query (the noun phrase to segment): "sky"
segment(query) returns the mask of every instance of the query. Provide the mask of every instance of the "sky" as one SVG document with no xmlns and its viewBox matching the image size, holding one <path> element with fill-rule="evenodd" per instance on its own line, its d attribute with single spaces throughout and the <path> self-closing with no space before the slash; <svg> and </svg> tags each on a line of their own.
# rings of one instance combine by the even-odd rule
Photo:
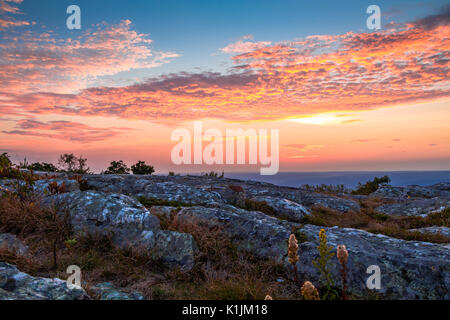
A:
<svg viewBox="0 0 450 320">
<path fill-rule="evenodd" d="M 450 23 L 450 3 L 446 1 L 271 1 L 264 0 L 150 1 L 0 0 L 0 152 L 8 152 L 14 160 L 56 162 L 59 154 L 70 152 L 86 157 L 91 168 L 96 171 L 104 170 L 112 160 L 123 160 L 130 165 L 141 159 L 154 165 L 157 173 L 219 170 L 232 171 L 254 171 L 257 167 L 248 165 L 174 165 L 170 152 L 176 143 L 170 138 L 177 127 L 193 131 L 193 121 L 203 121 L 203 128 L 215 128 L 225 133 L 226 129 L 279 129 L 280 171 L 331 171 L 450 170 L 450 83 L 449 79 Z M 66 8 L 74 3 L 81 8 L 81 30 L 68 30 Z M 367 7 L 374 4 L 381 8 L 381 30 L 367 29 Z"/>
</svg>

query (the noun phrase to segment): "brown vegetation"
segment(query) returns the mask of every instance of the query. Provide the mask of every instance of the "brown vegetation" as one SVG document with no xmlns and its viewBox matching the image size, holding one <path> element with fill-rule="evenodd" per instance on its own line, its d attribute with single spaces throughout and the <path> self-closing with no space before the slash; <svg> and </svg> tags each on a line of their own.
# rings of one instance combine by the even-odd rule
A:
<svg viewBox="0 0 450 320">
<path fill-rule="evenodd" d="M 450 238 L 440 234 L 428 234 L 410 231 L 408 229 L 436 226 L 441 226 L 450 227 L 450 207 L 441 212 L 432 213 L 425 217 L 397 216 L 392 216 L 380 213 L 375 210 L 376 206 L 380 205 L 379 200 L 375 199 L 361 201 L 361 212 L 351 212 L 343 213 L 320 206 L 313 207 L 312 214 L 304 218 L 303 223 L 329 227 L 336 226 L 341 227 L 362 229 L 377 234 L 382 234 L 396 238 L 407 240 L 423 241 L 437 243 L 450 243 Z"/>
</svg>

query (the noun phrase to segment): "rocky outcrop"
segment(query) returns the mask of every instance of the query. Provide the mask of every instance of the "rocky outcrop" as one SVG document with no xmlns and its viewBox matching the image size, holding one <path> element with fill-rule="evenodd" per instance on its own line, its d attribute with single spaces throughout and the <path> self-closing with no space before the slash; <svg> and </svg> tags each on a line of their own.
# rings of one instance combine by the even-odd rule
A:
<svg viewBox="0 0 450 320">
<path fill-rule="evenodd" d="M 450 252 L 447 246 L 429 243 L 406 241 L 369 233 L 360 230 L 334 227 L 326 229 L 329 243 L 334 249 L 339 244 L 345 244 L 349 252 L 348 271 L 349 291 L 362 297 L 366 297 L 370 294 L 366 287 L 367 273 L 367 268 L 372 265 L 377 265 L 381 270 L 382 289 L 372 294 L 377 293 L 384 297 L 400 299 L 449 299 L 450 285 Z M 272 259 L 290 268 L 287 259 L 287 240 L 293 228 L 300 225 L 270 217 L 260 212 L 252 212 L 228 206 L 220 206 L 216 208 L 194 207 L 182 209 L 177 216 L 177 223 L 189 223 L 198 219 L 211 226 L 221 226 L 238 247 L 246 250 L 257 256 Z M 311 262 L 318 257 L 318 235 L 321 227 L 309 225 L 304 225 L 299 230 L 302 241 L 299 246 L 299 256 L 298 269 L 302 279 L 318 283 L 319 275 Z M 334 277 L 335 283 L 339 283 L 339 264 L 336 258 L 333 258 L 331 271 Z"/>
<path fill-rule="evenodd" d="M 377 211 L 384 214 L 402 216 L 426 216 L 431 213 L 435 212 L 439 212 L 450 206 L 450 199 L 433 198 L 431 199 L 411 199 L 403 200 L 397 203 L 386 204 L 376 207 Z"/>
<path fill-rule="evenodd" d="M 52 196 L 43 199 L 42 204 L 47 207 L 52 207 L 62 214 L 69 213 L 71 224 L 76 234 L 91 233 L 97 233 L 110 235 L 117 246 L 124 248 L 131 246 L 144 246 L 156 257 L 171 266 L 178 266 L 185 270 L 192 269 L 194 261 L 195 243 L 191 235 L 161 230 L 158 218 L 150 214 L 147 209 L 134 198 L 121 194 L 107 193 L 95 191 L 79 191 Z"/>
<path fill-rule="evenodd" d="M 87 187 L 99 191 L 121 193 L 136 197 L 141 196 L 166 200 L 172 200 L 194 204 L 227 203 L 235 205 L 238 201 L 241 205 L 243 200 L 259 196 L 267 196 L 290 200 L 306 207 L 318 204 L 331 209 L 343 212 L 360 210 L 359 204 L 355 201 L 313 192 L 298 188 L 282 187 L 267 183 L 251 181 L 242 181 L 233 179 L 195 176 L 148 176 L 142 177 L 131 175 L 86 175 L 82 177 L 87 181 Z"/>
<path fill-rule="evenodd" d="M 33 277 L 25 273 L 21 272 L 14 266 L 0 261 L 0 300 L 78 300 L 89 299 L 84 290 L 75 288 L 69 289 L 65 281 L 58 279 L 51 279 L 47 278 Z"/>
<path fill-rule="evenodd" d="M 275 261 L 292 272 L 292 268 L 287 259 L 287 241 L 291 233 L 295 233 L 299 241 L 299 261 L 297 267 L 300 279 L 319 284 L 319 273 L 313 266 L 313 260 L 318 258 L 319 226 L 301 224 L 314 206 L 319 205 L 339 212 L 343 215 L 350 211 L 361 211 L 358 201 L 370 198 L 382 198 L 384 204 L 375 209 L 379 212 L 391 215 L 421 216 L 450 207 L 450 183 L 442 183 L 427 187 L 412 186 L 404 187 L 383 186 L 370 196 L 357 196 L 345 194 L 332 196 L 298 188 L 283 187 L 261 182 L 210 177 L 182 176 L 84 175 L 83 192 L 75 182 L 61 194 L 50 195 L 45 192 L 51 182 L 61 186 L 64 181 L 75 181 L 62 174 L 61 178 L 39 180 L 35 186 L 37 193 L 43 193 L 41 202 L 44 206 L 54 208 L 61 214 L 68 214 L 76 236 L 86 232 L 109 234 L 117 246 L 124 248 L 131 246 L 148 250 L 152 257 L 168 266 L 189 270 L 193 269 L 197 247 L 191 234 L 163 230 L 172 220 L 181 226 L 199 222 L 211 227 L 219 227 L 234 243 L 239 249 L 245 250 L 258 257 Z M 385 298 L 402 299 L 450 299 L 450 245 L 401 240 L 360 230 L 334 227 L 325 228 L 329 244 L 335 249 L 337 245 L 344 244 L 349 252 L 348 269 L 349 292 L 356 296 L 366 298 L 378 295 Z M 0 297 L 24 299 L 31 298 L 66 299 L 77 298 L 61 288 L 57 280 L 34 278 L 23 274 L 10 265 L 0 264 Z M 96 285 L 95 292 L 103 299 L 139 299 L 138 295 L 129 294 L 116 289 L 109 283 Z M 381 290 L 369 291 L 366 286 L 367 267 L 377 265 L 381 271 Z M 168 201 L 171 206 L 153 206 L 146 208 L 136 200 L 140 196 Z M 334 280 L 337 286 L 340 280 L 338 260 L 333 256 L 330 268 Z M 33 279 L 19 284 L 2 276 L 1 266 L 5 273 L 18 274 L 19 279 L 29 277 Z M 448 227 L 430 227 L 411 231 L 424 232 L 439 232 L 448 236 Z M 5 235 L 3 242 L 17 249 L 18 240 Z M 40 286 L 50 292 L 45 294 L 38 292 Z M 257 203 L 265 203 L 260 208 Z"/>
<path fill-rule="evenodd" d="M 0 234 L 0 248 L 5 248 L 9 251 L 15 252 L 16 253 L 20 255 L 25 255 L 28 251 L 28 247 L 22 243 L 22 241 L 16 237 L 18 236 L 12 234 L 4 233 L 5 234 Z"/>
</svg>

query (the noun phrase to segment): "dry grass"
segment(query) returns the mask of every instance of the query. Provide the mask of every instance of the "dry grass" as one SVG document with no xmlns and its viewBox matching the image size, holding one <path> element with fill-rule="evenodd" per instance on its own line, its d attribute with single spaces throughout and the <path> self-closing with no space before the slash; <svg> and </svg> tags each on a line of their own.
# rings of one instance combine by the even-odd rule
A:
<svg viewBox="0 0 450 320">
<path fill-rule="evenodd" d="M 66 269 L 69 265 L 78 265 L 82 271 L 83 286 L 90 292 L 90 287 L 101 282 L 112 282 L 117 288 L 126 292 L 137 290 L 149 299 L 263 299 L 268 293 L 276 299 L 293 299 L 298 297 L 298 290 L 289 279 L 282 267 L 270 261 L 258 259 L 246 252 L 238 250 L 225 235 L 220 228 L 210 228 L 201 221 L 192 221 L 188 224 L 178 225 L 175 218 L 167 222 L 167 229 L 193 234 L 199 248 L 193 270 L 183 273 L 178 270 L 167 271 L 158 261 L 152 260 L 146 248 L 132 248 L 125 250 L 115 247 L 110 236 L 98 234 L 83 235 L 74 238 L 71 227 L 67 220 L 51 211 L 41 209 L 34 203 L 21 200 L 15 197 L 2 197 L 0 201 L 0 232 L 7 232 L 15 234 L 29 247 L 29 252 L 25 258 L 5 249 L 0 250 L 0 260 L 16 265 L 22 271 L 34 276 L 67 278 Z M 69 245 L 65 244 L 67 239 L 75 240 Z M 283 278 L 282 284 L 276 281 Z"/>
<path fill-rule="evenodd" d="M 412 217 L 390 216 L 376 212 L 375 207 L 379 205 L 379 200 L 374 199 L 361 201 L 361 212 L 351 212 L 343 213 L 319 206 L 313 208 L 311 216 L 305 217 L 303 223 L 329 227 L 335 226 L 360 229 L 378 234 L 382 234 L 396 238 L 408 240 L 422 241 L 436 243 L 450 243 L 450 238 L 440 234 L 427 234 L 409 231 L 408 229 L 419 228 L 433 226 L 444 226 L 449 227 L 450 219 L 450 208 L 438 213 L 433 213 L 425 217 Z"/>
</svg>

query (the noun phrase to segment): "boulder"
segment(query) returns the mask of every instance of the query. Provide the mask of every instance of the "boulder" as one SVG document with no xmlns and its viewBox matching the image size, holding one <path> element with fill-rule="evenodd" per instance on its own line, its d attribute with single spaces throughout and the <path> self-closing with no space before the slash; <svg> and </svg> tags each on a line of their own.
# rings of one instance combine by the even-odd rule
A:
<svg viewBox="0 0 450 320">
<path fill-rule="evenodd" d="M 196 244 L 192 236 L 189 234 L 165 230 L 144 230 L 138 243 L 143 245 L 149 249 L 153 259 L 163 261 L 164 264 L 170 267 L 180 267 L 181 271 L 190 271 L 194 266 L 194 259 L 197 248 Z"/>
<path fill-rule="evenodd" d="M 180 266 L 183 270 L 188 270 L 193 267 L 195 242 L 191 235 L 161 230 L 159 220 L 134 198 L 121 194 L 117 194 L 94 191 L 79 191 L 46 197 L 42 202 L 44 206 L 56 208 L 61 214 L 68 213 L 73 227 L 76 234 L 91 233 L 98 233 L 111 235 L 114 243 L 118 246 L 124 248 L 145 245 L 147 249 L 151 251 L 154 256 L 171 266 Z"/>
<path fill-rule="evenodd" d="M 83 289 L 74 288 L 69 289 L 65 281 L 60 279 L 53 279 L 37 277 L 34 277 L 20 271 L 14 266 L 4 262 L 0 262 L 0 300 L 78 300 L 89 299 L 89 298 Z"/>
</svg>

